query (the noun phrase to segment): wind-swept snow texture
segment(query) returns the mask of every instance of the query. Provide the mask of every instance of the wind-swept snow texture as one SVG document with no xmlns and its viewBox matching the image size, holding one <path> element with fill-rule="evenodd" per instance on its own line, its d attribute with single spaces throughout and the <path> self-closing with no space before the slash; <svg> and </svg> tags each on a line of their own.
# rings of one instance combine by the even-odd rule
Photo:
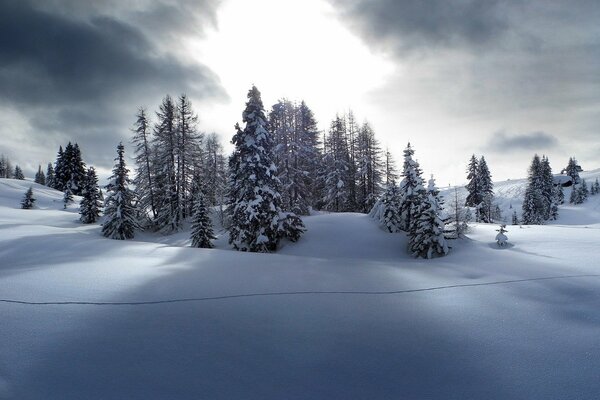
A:
<svg viewBox="0 0 600 400">
<path fill-rule="evenodd" d="M 500 250 L 494 241 L 496 225 L 475 225 L 467 240 L 456 242 L 449 256 L 432 260 L 414 260 L 407 255 L 405 234 L 383 232 L 370 217 L 360 214 L 322 214 L 305 218 L 307 233 L 296 243 L 285 243 L 277 254 L 253 254 L 230 251 L 223 236 L 216 241 L 216 249 L 189 248 L 183 233 L 170 242 L 164 236 L 140 235 L 144 241 L 116 241 L 102 238 L 99 226 L 79 224 L 76 207 L 62 211 L 62 193 L 28 182 L 0 179 L 0 399 L 543 399 L 596 399 L 600 390 L 600 221 L 594 218 L 595 197 L 582 207 L 581 218 L 591 216 L 585 226 L 571 224 L 508 228 L 509 246 Z M 31 184 L 37 199 L 36 210 L 20 210 L 20 199 Z"/>
</svg>

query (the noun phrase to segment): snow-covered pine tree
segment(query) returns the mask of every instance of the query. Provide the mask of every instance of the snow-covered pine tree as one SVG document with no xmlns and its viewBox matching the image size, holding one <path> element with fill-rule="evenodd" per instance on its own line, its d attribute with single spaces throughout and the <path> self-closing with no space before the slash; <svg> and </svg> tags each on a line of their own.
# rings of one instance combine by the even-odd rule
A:
<svg viewBox="0 0 600 400">
<path fill-rule="evenodd" d="M 63 194 L 63 209 L 67 209 L 68 205 L 74 202 L 74 199 L 70 184 L 66 184 Z"/>
<path fill-rule="evenodd" d="M 205 203 L 203 194 L 199 191 L 195 197 L 193 213 L 191 224 L 191 238 L 192 242 L 190 246 L 200 248 L 213 248 L 212 240 L 217 239 L 214 235 L 212 224 L 209 213 L 209 211 Z"/>
<path fill-rule="evenodd" d="M 54 169 L 55 173 L 54 185 L 53 188 L 60 191 L 64 191 L 64 187 L 68 179 L 66 176 L 67 174 L 65 162 L 65 154 L 62 146 L 60 146 L 58 151 Z"/>
<path fill-rule="evenodd" d="M 179 230 L 182 224 L 180 198 L 177 191 L 177 170 L 176 161 L 177 141 L 176 122 L 176 105 L 168 94 L 163 100 L 156 115 L 157 117 L 157 122 L 154 128 L 154 137 L 153 144 L 156 151 L 156 157 L 154 165 L 154 169 L 156 190 L 155 192 L 156 200 L 155 205 L 157 214 L 156 221 L 157 229 L 164 233 L 168 233 Z"/>
<path fill-rule="evenodd" d="M 13 178 L 14 179 L 20 180 L 24 180 L 25 178 L 22 170 L 19 165 L 16 165 L 14 169 Z"/>
<path fill-rule="evenodd" d="M 440 215 L 442 211 L 441 200 L 439 196 L 439 192 L 435 186 L 435 182 L 433 176 L 429 182 L 427 191 L 422 194 L 420 203 L 415 207 L 419 210 L 414 215 L 415 218 L 408 235 L 409 243 L 409 251 L 413 256 L 425 258 L 429 259 L 436 256 L 441 256 L 445 255 L 450 251 L 444 233 L 445 229 L 444 222 Z"/>
<path fill-rule="evenodd" d="M 327 210 L 337 212 L 350 211 L 352 206 L 350 198 L 349 187 L 349 181 L 354 179 L 350 166 L 350 157 L 347 144 L 346 135 L 346 129 L 344 119 L 337 115 L 331 124 L 329 134 L 327 138 L 326 149 L 323 163 L 326 167 L 324 203 Z"/>
<path fill-rule="evenodd" d="M 36 200 L 33 196 L 33 190 L 31 186 L 30 186 L 28 190 L 26 192 L 21 202 L 21 208 L 24 209 L 30 209 L 34 207 L 34 204 Z"/>
<path fill-rule="evenodd" d="M 69 167 L 71 175 L 70 182 L 71 180 L 71 187 L 74 195 L 81 195 L 83 190 L 84 183 L 86 178 L 86 166 L 83 161 L 81 151 L 79 146 L 76 142 L 72 147 L 72 155 L 70 158 L 70 163 Z"/>
<path fill-rule="evenodd" d="M 386 147 L 385 156 L 385 183 L 386 187 L 393 181 L 398 181 L 399 176 L 395 161 L 390 151 Z"/>
<path fill-rule="evenodd" d="M 593 194 L 599 194 L 600 192 L 600 183 L 598 178 L 596 178 L 596 179 L 592 186 L 593 186 L 594 192 Z"/>
<path fill-rule="evenodd" d="M 419 165 L 417 161 L 413 160 L 414 151 L 411 147 L 409 142 L 404 152 L 404 158 L 402 176 L 403 178 L 399 186 L 400 196 L 400 206 L 399 210 L 401 219 L 401 229 L 408 232 L 411 228 L 415 213 L 418 212 L 422 200 L 422 195 L 425 191 L 423 184 L 422 173 Z"/>
<path fill-rule="evenodd" d="M 194 198 L 193 187 L 194 173 L 199 171 L 195 167 L 202 164 L 202 151 L 201 144 L 203 135 L 197 131 L 197 122 L 198 118 L 192 108 L 191 100 L 183 93 L 178 100 L 176 112 L 176 131 L 177 135 L 176 158 L 177 169 L 176 178 L 177 183 L 176 189 L 179 199 L 179 208 L 180 218 L 184 219 L 192 213 Z"/>
<path fill-rule="evenodd" d="M 371 209 L 382 192 L 383 168 L 383 162 L 381 156 L 381 149 L 373 131 L 369 124 L 366 121 L 361 127 L 357 137 L 356 144 L 357 182 L 357 199 L 358 211 L 367 212 Z"/>
<path fill-rule="evenodd" d="M 356 121 L 353 111 L 349 110 L 344 119 L 345 121 L 345 140 L 348 151 L 348 175 L 347 182 L 348 194 L 347 209 L 350 211 L 361 211 L 362 207 L 358 204 L 357 197 L 357 188 L 356 184 L 357 178 L 357 167 L 356 163 L 357 157 L 357 147 L 356 142 L 359 131 L 359 127 Z"/>
<path fill-rule="evenodd" d="M 0 178 L 6 178 L 7 176 L 7 168 L 6 164 L 5 157 L 2 153 L 0 156 Z"/>
<path fill-rule="evenodd" d="M 130 239 L 134 237 L 136 229 L 141 229 L 136 217 L 136 211 L 133 205 L 134 197 L 134 192 L 129 187 L 130 182 L 128 176 L 129 170 L 127 169 L 124 157 L 124 147 L 121 142 L 117 147 L 117 155 L 115 164 L 112 171 L 112 175 L 109 179 L 109 183 L 106 188 L 107 192 L 104 209 L 105 219 L 102 228 L 102 234 L 106 237 L 113 239 L 121 240 Z"/>
<path fill-rule="evenodd" d="M 41 166 L 39 164 L 37 173 L 35 175 L 34 182 L 39 184 L 44 185 L 46 184 L 46 178 Z"/>
<path fill-rule="evenodd" d="M 136 173 L 133 182 L 135 186 L 135 191 L 138 202 L 137 206 L 143 216 L 150 213 L 150 218 L 154 221 L 157 216 L 154 181 L 154 169 L 152 165 L 154 161 L 154 153 L 151 144 L 149 122 L 144 108 L 139 108 L 136 117 L 136 121 L 132 130 L 134 134 L 131 141 L 134 146 L 134 150 L 136 167 Z"/>
<path fill-rule="evenodd" d="M 447 222 L 449 233 L 448 237 L 454 239 L 458 238 L 468 231 L 468 224 L 470 221 L 470 214 L 469 210 L 465 205 L 465 197 L 460 194 L 457 187 L 455 187 L 449 205 L 449 218 Z"/>
<path fill-rule="evenodd" d="M 275 251 L 280 238 L 279 223 L 281 209 L 280 205 L 281 197 L 278 189 L 277 168 L 273 161 L 273 139 L 267 129 L 267 123 L 260 93 L 254 85 L 248 92 L 246 107 L 242 115 L 245 126 L 243 130 L 236 124 L 236 133 L 232 139 L 235 149 L 229 161 L 230 172 L 229 191 L 229 205 L 227 211 L 230 218 L 229 237 L 229 242 L 236 250 L 258 252 L 268 252 Z"/>
<path fill-rule="evenodd" d="M 554 179 L 548 158 L 544 155 L 541 160 L 539 173 L 540 175 L 541 193 L 544 200 L 544 205 L 543 216 L 544 220 L 555 219 L 558 217 L 558 208 L 557 203 L 558 201 L 554 187 Z"/>
<path fill-rule="evenodd" d="M 376 203 L 370 213 L 370 216 L 378 220 L 379 224 L 385 228 L 389 233 L 399 232 L 401 229 L 400 202 L 401 198 L 400 197 L 399 189 L 396 183 L 392 180 L 386 189 L 380 200 Z"/>
<path fill-rule="evenodd" d="M 581 195 L 580 197 L 581 192 L 579 186 L 580 185 L 572 185 L 569 199 L 569 203 L 572 204 L 581 204 Z"/>
<path fill-rule="evenodd" d="M 80 221 L 85 224 L 95 223 L 98 219 L 100 215 L 100 209 L 102 206 L 100 199 L 98 180 L 94 167 L 90 167 L 87 169 L 86 178 L 83 185 L 82 197 L 83 197 L 80 203 Z"/>
<path fill-rule="evenodd" d="M 586 180 L 582 178 L 580 181 L 579 189 L 579 193 L 580 203 L 582 203 L 586 201 L 589 195 L 589 189 Z"/>
<path fill-rule="evenodd" d="M 479 159 L 477 176 L 478 180 L 478 187 L 482 200 L 479 206 L 479 215 L 481 222 L 489 223 L 493 221 L 492 214 L 493 209 L 492 207 L 494 195 L 493 188 L 493 183 L 491 178 L 491 174 L 488 167 L 484 155 Z"/>
<path fill-rule="evenodd" d="M 296 117 L 295 129 L 298 140 L 298 148 L 297 167 L 298 171 L 299 183 L 292 211 L 300 215 L 308 215 L 310 208 L 313 208 L 320 197 L 317 182 L 319 164 L 321 160 L 320 141 L 320 133 L 313 112 L 303 100 L 296 108 Z"/>
<path fill-rule="evenodd" d="M 479 162 L 475 155 L 473 154 L 469 162 L 467 169 L 467 176 L 468 182 L 466 188 L 468 192 L 465 203 L 466 207 L 478 207 L 483 200 L 480 189 L 479 184 Z"/>
<path fill-rule="evenodd" d="M 520 223 L 517 215 L 517 211 L 515 210 L 513 211 L 512 220 L 512 225 L 519 225 Z"/>
<path fill-rule="evenodd" d="M 580 179 L 579 172 L 581 171 L 581 167 L 577 164 L 577 160 L 573 157 L 570 157 L 568 163 L 567 167 L 563 170 L 565 174 L 571 177 L 572 179 L 573 185 L 578 184 L 580 183 Z"/>
<path fill-rule="evenodd" d="M 55 180 L 54 169 L 52 165 L 52 163 L 48 163 L 47 168 L 45 179 L 46 181 L 45 185 L 51 188 L 54 188 L 55 184 Z"/>
<path fill-rule="evenodd" d="M 542 224 L 545 219 L 544 214 L 547 206 L 545 198 L 543 194 L 543 183 L 541 179 L 541 161 L 537 153 L 533 158 L 531 166 L 529 167 L 528 176 L 528 182 L 522 207 L 522 223 L 526 225 L 533 225 Z"/>
</svg>

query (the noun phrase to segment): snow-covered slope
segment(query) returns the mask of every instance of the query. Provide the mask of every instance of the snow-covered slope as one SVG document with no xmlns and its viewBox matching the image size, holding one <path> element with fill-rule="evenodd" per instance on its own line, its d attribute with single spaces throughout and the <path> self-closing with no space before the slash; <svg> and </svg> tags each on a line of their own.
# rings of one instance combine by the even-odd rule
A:
<svg viewBox="0 0 600 400">
<path fill-rule="evenodd" d="M 495 226 L 475 225 L 468 239 L 458 242 L 449 256 L 433 260 L 414 260 L 405 254 L 406 237 L 381 231 L 370 218 L 359 214 L 322 214 L 306 218 L 307 234 L 296 244 L 287 243 L 278 254 L 250 254 L 228 250 L 224 236 L 219 239 L 219 249 L 187 248 L 184 232 L 173 243 L 146 233 L 137 241 L 112 241 L 101 237 L 99 227 L 78 224 L 76 210 L 62 211 L 61 194 L 33 186 L 41 209 L 19 210 L 19 201 L 30 183 L 0 180 L 0 399 L 198 399 L 593 399 L 600 391 L 600 340 L 600 269 L 598 265 L 600 228 L 576 226 L 509 227 L 509 248 L 498 249 L 493 242 Z"/>
</svg>

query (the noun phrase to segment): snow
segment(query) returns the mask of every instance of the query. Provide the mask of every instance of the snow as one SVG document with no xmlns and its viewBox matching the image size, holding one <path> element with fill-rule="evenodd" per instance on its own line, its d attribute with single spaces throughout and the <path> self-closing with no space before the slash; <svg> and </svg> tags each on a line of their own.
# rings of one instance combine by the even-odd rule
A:
<svg viewBox="0 0 600 400">
<path fill-rule="evenodd" d="M 600 392 L 600 268 L 597 262 L 600 251 L 600 196 L 593 196 L 581 206 L 561 206 L 557 225 L 509 227 L 510 246 L 500 249 L 494 241 L 498 224 L 475 224 L 467 239 L 455 242 L 449 256 L 430 260 L 415 260 L 407 255 L 405 234 L 388 234 L 366 215 L 321 213 L 304 219 L 308 232 L 296 243 L 285 243 L 277 254 L 257 254 L 231 251 L 221 230 L 215 249 L 191 249 L 183 231 L 169 237 L 144 233 L 131 242 L 103 239 L 98 225 L 79 224 L 76 205 L 63 212 L 61 193 L 29 182 L 0 179 L 0 299 L 33 302 L 76 302 L 72 304 L 22 304 L 0 301 L 0 399 L 192 399 L 546 399 L 551 398 L 592 399 Z M 521 190 L 519 180 L 495 184 L 504 204 L 518 201 L 513 195 Z M 38 209 L 20 210 L 20 199 L 31 184 Z"/>
</svg>

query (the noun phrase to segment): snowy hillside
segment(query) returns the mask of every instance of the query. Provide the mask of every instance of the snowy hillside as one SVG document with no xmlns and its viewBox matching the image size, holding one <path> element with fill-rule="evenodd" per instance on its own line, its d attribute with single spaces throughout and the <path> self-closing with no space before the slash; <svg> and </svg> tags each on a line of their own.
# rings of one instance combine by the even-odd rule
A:
<svg viewBox="0 0 600 400">
<path fill-rule="evenodd" d="M 522 203 L 524 196 L 527 183 L 527 179 L 515 179 L 503 181 L 494 182 L 494 203 L 499 205 L 506 223 L 510 224 L 513 211 L 516 210 L 519 218 L 521 217 L 522 207 Z M 596 224 L 600 223 L 600 196 L 590 196 L 584 204 L 573 206 L 566 204 L 560 207 L 559 216 L 559 220 L 549 222 L 550 224 L 569 225 L 583 225 Z M 597 178 L 600 179 L 600 169 L 588 171 L 580 172 L 580 177 L 586 180 L 588 185 L 594 182 Z M 447 204 L 454 196 L 454 187 L 441 188 L 441 193 L 446 199 Z M 466 197 L 467 192 L 464 186 L 458 187 L 459 196 Z M 569 199 L 571 188 L 564 188 L 565 199 Z"/>
<path fill-rule="evenodd" d="M 431 399 L 593 399 L 600 391 L 600 342 L 597 337 L 600 326 L 600 219 L 599 198 L 577 207 L 561 207 L 561 218 L 556 226 L 509 226 L 509 248 L 498 249 L 493 241 L 496 225 L 474 225 L 468 239 L 457 242 L 448 257 L 431 260 L 416 260 L 407 256 L 405 235 L 385 233 L 363 214 L 322 214 L 304 218 L 308 231 L 297 244 L 286 243 L 276 255 L 230 251 L 222 232 L 215 250 L 188 248 L 187 232 L 167 237 L 144 233 L 131 242 L 103 239 L 98 225 L 81 226 L 75 209 L 62 210 L 62 193 L 29 182 L 0 179 L 0 398 L 13 399 Z M 523 181 L 508 181 L 495 184 L 496 194 L 516 207 Z M 19 210 L 20 199 L 31 184 L 38 209 Z"/>
</svg>

